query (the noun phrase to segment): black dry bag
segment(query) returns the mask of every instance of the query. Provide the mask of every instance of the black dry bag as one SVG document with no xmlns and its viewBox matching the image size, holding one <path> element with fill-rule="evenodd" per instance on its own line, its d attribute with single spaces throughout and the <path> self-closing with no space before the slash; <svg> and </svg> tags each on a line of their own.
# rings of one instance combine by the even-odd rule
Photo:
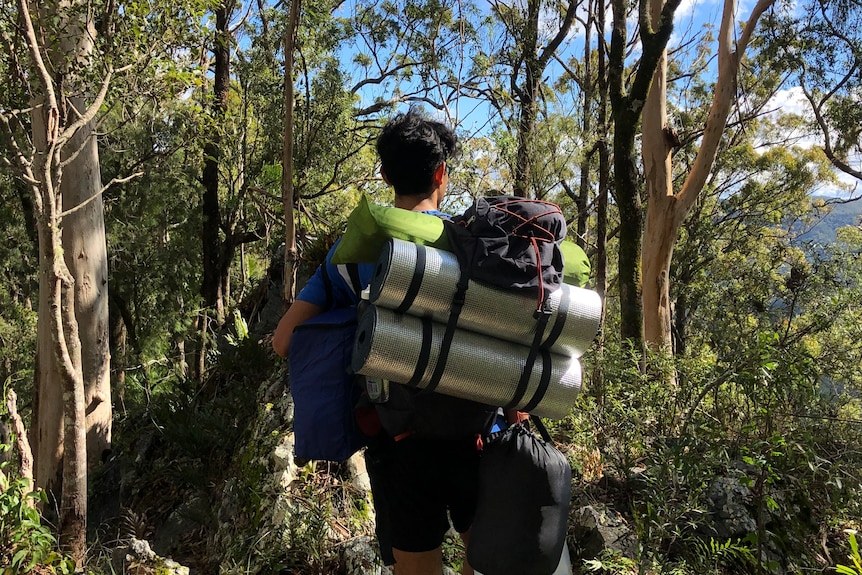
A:
<svg viewBox="0 0 862 575">
<path fill-rule="evenodd" d="M 479 494 L 476 512 L 466 556 L 472 567 L 484 575 L 552 575 L 558 566 L 565 542 L 571 487 L 571 469 L 564 456 L 547 441 L 540 439 L 520 423 L 491 436 L 483 451 L 480 462 Z"/>
</svg>

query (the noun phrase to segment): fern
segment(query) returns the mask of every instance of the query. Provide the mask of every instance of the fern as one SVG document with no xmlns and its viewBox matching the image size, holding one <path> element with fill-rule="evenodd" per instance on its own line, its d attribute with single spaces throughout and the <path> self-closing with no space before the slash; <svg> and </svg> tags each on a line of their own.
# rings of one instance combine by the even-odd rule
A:
<svg viewBox="0 0 862 575">
<path fill-rule="evenodd" d="M 853 530 L 846 530 L 849 536 L 849 542 L 851 549 L 850 559 L 851 559 L 854 565 L 853 566 L 837 565 L 836 568 L 837 573 L 844 575 L 862 575 L 862 558 L 856 538 L 857 531 Z"/>
</svg>

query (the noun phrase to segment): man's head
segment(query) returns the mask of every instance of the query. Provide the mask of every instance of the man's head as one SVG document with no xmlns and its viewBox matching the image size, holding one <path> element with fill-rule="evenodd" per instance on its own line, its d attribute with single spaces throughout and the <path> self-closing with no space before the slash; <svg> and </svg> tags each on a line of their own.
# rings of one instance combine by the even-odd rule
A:
<svg viewBox="0 0 862 575">
<path fill-rule="evenodd" d="M 430 119 L 419 110 L 411 108 L 407 113 L 398 115 L 389 121 L 383 129 L 377 141 L 377 150 L 381 160 L 381 172 L 388 183 L 393 186 L 397 195 L 410 195 L 423 196 L 432 192 L 437 186 L 435 174 L 440 174 L 444 163 L 458 155 L 459 143 L 453 130 L 444 124 Z"/>
</svg>

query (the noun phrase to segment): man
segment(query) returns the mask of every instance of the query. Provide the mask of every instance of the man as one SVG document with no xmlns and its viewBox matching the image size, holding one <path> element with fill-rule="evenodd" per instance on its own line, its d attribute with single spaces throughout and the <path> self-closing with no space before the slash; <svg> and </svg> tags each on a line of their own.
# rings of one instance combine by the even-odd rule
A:
<svg viewBox="0 0 862 575">
<path fill-rule="evenodd" d="M 395 565 L 395 575 L 440 575 L 442 571 L 442 543 L 451 521 L 466 545 L 476 505 L 479 453 L 476 446 L 476 433 L 493 412 L 488 406 L 432 393 L 420 393 L 394 382 L 389 388 L 389 400 L 376 406 L 385 432 L 371 439 L 365 454 L 377 516 L 377 534 L 384 563 Z M 458 138 L 448 126 L 425 117 L 413 109 L 407 113 L 396 116 L 383 129 L 376 145 L 381 161 L 381 176 L 395 191 L 394 207 L 446 217 L 439 209 L 448 185 L 447 161 L 456 156 L 459 150 Z M 280 355 L 286 357 L 294 327 L 326 310 L 358 304 L 359 299 L 346 273 L 330 262 L 334 248 L 278 324 L 272 340 L 273 349 Z M 362 263 L 359 267 L 360 284 L 367 287 L 374 271 L 374 265 Z M 472 575 L 473 571 L 465 559 L 461 574 Z"/>
</svg>

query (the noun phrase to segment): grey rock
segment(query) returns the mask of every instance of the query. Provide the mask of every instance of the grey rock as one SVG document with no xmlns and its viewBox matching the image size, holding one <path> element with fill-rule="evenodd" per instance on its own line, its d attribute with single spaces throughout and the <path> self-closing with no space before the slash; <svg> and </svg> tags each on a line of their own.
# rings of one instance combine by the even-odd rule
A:
<svg viewBox="0 0 862 575">
<path fill-rule="evenodd" d="M 384 566 L 378 554 L 376 545 L 373 538 L 369 536 L 360 536 L 345 542 L 341 549 L 341 559 L 344 566 L 344 573 L 347 575 L 392 575 L 393 571 L 391 567 Z"/>
<path fill-rule="evenodd" d="M 590 505 L 579 508 L 574 514 L 573 521 L 573 537 L 577 544 L 573 554 L 579 559 L 592 559 L 598 556 L 606 549 L 621 553 L 625 557 L 632 558 L 636 557 L 637 543 L 636 537 L 619 515 L 599 506 Z"/>
<path fill-rule="evenodd" d="M 112 566 L 115 573 L 126 573 L 128 565 L 132 563 L 150 566 L 155 570 L 166 575 L 189 575 L 190 571 L 188 567 L 183 566 L 169 558 L 159 557 L 151 548 L 149 543 L 145 540 L 131 538 L 126 545 L 115 548 L 112 553 Z"/>
<path fill-rule="evenodd" d="M 707 506 L 712 518 L 712 535 L 720 540 L 733 539 L 743 537 L 749 533 L 756 531 L 757 527 L 756 519 L 750 508 L 752 497 L 750 488 L 735 477 L 717 477 L 712 482 L 707 492 L 706 499 Z"/>
</svg>

